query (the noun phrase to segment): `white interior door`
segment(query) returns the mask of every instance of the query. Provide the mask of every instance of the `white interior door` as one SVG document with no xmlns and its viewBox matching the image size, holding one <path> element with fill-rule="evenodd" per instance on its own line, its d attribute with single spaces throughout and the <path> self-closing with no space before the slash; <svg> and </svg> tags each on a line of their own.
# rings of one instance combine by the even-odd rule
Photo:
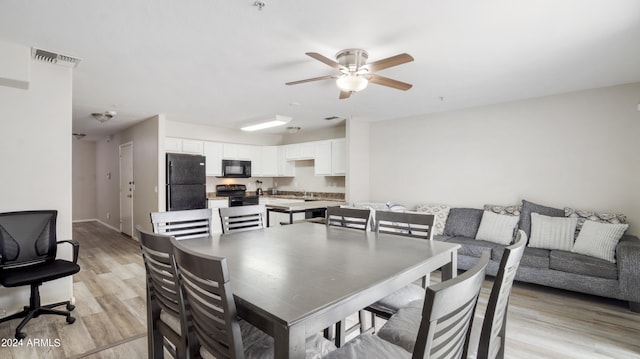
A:
<svg viewBox="0 0 640 359">
<path fill-rule="evenodd" d="M 135 186 L 133 174 L 133 143 L 127 143 L 120 146 L 120 228 L 121 232 L 132 237 L 133 237 L 133 202 Z"/>
</svg>

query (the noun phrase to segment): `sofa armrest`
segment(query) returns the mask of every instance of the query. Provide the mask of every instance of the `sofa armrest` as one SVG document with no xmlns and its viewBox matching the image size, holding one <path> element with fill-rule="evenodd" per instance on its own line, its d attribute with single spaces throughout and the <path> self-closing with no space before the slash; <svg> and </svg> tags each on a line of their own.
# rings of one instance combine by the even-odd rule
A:
<svg viewBox="0 0 640 359">
<path fill-rule="evenodd" d="M 616 248 L 616 253 L 620 286 L 620 290 L 629 301 L 640 302 L 640 239 L 637 237 L 629 235 L 624 235 L 620 240 Z"/>
</svg>

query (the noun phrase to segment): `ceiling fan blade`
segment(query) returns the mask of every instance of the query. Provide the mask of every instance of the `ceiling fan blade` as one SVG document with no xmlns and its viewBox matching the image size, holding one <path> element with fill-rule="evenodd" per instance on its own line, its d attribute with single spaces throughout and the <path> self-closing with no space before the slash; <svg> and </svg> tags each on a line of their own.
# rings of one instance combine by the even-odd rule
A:
<svg viewBox="0 0 640 359">
<path fill-rule="evenodd" d="M 366 77 L 371 82 L 380 85 L 386 86 L 405 91 L 411 89 L 412 85 L 407 83 L 385 77 L 375 74 L 371 74 Z"/>
<path fill-rule="evenodd" d="M 397 55 L 367 64 L 364 67 L 368 68 L 370 72 L 375 72 L 391 67 L 403 64 L 415 60 L 412 56 L 406 53 L 401 54 Z"/>
<path fill-rule="evenodd" d="M 325 75 L 327 76 L 323 76 L 312 78 L 296 81 L 291 82 L 287 82 L 286 85 L 293 85 L 321 80 L 332 79 L 339 77 L 335 75 Z"/>
<path fill-rule="evenodd" d="M 350 97 L 351 93 L 351 92 L 344 91 L 340 91 L 340 94 L 339 99 L 345 99 Z"/>
<path fill-rule="evenodd" d="M 342 67 L 339 63 L 320 54 L 313 52 L 308 52 L 305 54 L 331 67 L 335 69 L 340 70 Z"/>
</svg>

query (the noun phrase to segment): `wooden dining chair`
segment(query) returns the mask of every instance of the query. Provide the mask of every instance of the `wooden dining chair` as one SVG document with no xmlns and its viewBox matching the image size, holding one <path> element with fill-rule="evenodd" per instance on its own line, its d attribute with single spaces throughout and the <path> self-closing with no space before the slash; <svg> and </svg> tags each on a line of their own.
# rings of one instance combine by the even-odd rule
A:
<svg viewBox="0 0 640 359">
<path fill-rule="evenodd" d="M 370 218 L 370 210 L 366 209 L 346 208 L 336 206 L 332 207 L 328 207 L 326 211 L 326 226 L 335 226 L 346 227 L 365 231 L 367 230 Z"/>
<path fill-rule="evenodd" d="M 514 243 L 504 249 L 497 274 L 496 274 L 483 319 L 477 315 L 472 330 L 471 342 L 468 358 L 489 359 L 500 358 L 504 358 L 504 354 L 506 334 L 506 326 L 508 306 L 511 290 L 519 264 L 523 255 L 527 239 L 526 232 L 519 230 Z"/>
<path fill-rule="evenodd" d="M 266 224 L 265 217 L 266 210 L 264 205 L 251 205 L 247 206 L 242 206 L 222 208 L 219 209 L 223 233 L 227 233 L 260 229 L 265 228 Z"/>
<path fill-rule="evenodd" d="M 377 211 L 375 215 L 375 225 L 377 233 L 385 233 L 402 236 L 431 240 L 433 235 L 434 216 L 425 214 L 417 213 L 382 211 Z M 425 289 L 430 280 L 428 275 L 422 279 L 422 286 L 413 284 L 404 287 L 380 300 L 365 309 L 372 313 L 371 324 L 375 331 L 376 324 L 375 320 L 376 316 L 388 319 L 401 308 L 416 300 L 424 300 Z"/>
<path fill-rule="evenodd" d="M 273 338 L 243 320 L 239 319 L 232 290 L 226 258 L 211 256 L 196 252 L 181 245 L 178 240 L 171 238 L 175 262 L 178 270 L 181 288 L 186 300 L 186 307 L 192 315 L 194 331 L 197 340 L 189 341 L 191 352 L 199 353 L 201 358 L 273 358 L 274 343 Z M 306 352 L 307 358 L 319 358 L 335 349 L 335 346 L 320 335 L 316 334 L 306 339 Z"/>
<path fill-rule="evenodd" d="M 139 224 L 136 228 L 146 272 L 147 312 L 148 348 L 150 358 L 162 358 L 163 346 L 176 358 L 187 358 L 188 342 L 188 327 L 183 297 L 179 287 L 176 267 L 172 259 L 173 253 L 173 246 L 170 241 L 171 236 L 145 232 Z M 173 345 L 163 345 L 166 339 Z"/>
<path fill-rule="evenodd" d="M 211 231 L 212 209 L 196 209 L 194 210 L 188 210 L 164 212 L 151 212 L 150 216 L 154 233 L 161 234 L 171 235 L 180 240 L 185 239 L 204 237 L 210 236 Z"/>
<path fill-rule="evenodd" d="M 392 338 L 385 338 L 379 335 L 362 334 L 335 351 L 323 358 L 328 359 L 359 358 L 461 358 L 466 356 L 469 342 L 470 331 L 479 294 L 485 276 L 485 272 L 490 256 L 489 252 L 485 252 L 474 267 L 457 277 L 426 288 L 426 296 L 422 306 L 412 306 L 410 314 L 413 320 L 417 319 L 418 327 L 411 332 L 412 340 L 399 341 L 387 340 Z M 403 312 L 406 308 L 402 308 L 392 319 Z M 412 328 L 399 327 L 400 331 Z"/>
</svg>

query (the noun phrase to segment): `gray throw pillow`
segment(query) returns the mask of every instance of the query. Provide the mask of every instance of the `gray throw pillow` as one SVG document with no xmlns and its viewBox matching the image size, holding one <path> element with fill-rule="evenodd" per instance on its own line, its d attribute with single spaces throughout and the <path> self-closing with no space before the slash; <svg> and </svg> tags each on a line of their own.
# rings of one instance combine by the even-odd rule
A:
<svg viewBox="0 0 640 359">
<path fill-rule="evenodd" d="M 560 209 L 549 207 L 543 206 L 529 201 L 523 200 L 522 209 L 520 214 L 519 229 L 523 230 L 526 234 L 529 239 L 531 236 L 531 213 L 537 213 L 545 216 L 554 217 L 565 217 L 564 209 Z"/>
<path fill-rule="evenodd" d="M 482 218 L 483 213 L 483 209 L 463 208 L 451 208 L 446 223 L 444 230 L 444 235 L 454 236 L 458 236 L 470 238 L 475 238 Z"/>
</svg>

